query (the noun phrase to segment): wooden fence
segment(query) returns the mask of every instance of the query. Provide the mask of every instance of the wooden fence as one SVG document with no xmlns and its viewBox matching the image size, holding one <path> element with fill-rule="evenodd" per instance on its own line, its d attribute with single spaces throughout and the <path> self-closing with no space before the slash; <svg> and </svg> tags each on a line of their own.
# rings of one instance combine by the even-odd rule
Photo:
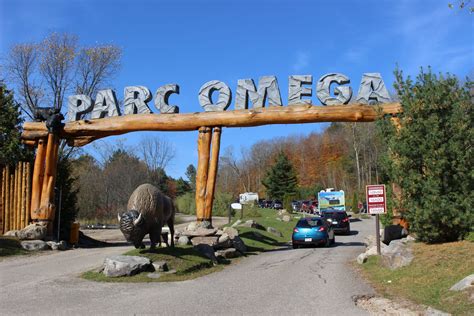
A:
<svg viewBox="0 0 474 316">
<path fill-rule="evenodd" d="M 18 230 L 23 228 L 28 225 L 30 218 L 31 188 L 31 166 L 29 162 L 20 162 L 14 167 L 3 167 L 1 175 L 0 217 L 0 232 L 2 235 L 9 230 Z"/>
</svg>

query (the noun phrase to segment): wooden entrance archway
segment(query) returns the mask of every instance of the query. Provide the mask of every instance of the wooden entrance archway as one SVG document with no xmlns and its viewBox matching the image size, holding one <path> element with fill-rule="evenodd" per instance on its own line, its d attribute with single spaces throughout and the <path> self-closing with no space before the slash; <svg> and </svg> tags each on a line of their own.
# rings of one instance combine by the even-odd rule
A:
<svg viewBox="0 0 474 316">
<path fill-rule="evenodd" d="M 35 221 L 53 222 L 55 216 L 54 193 L 59 144 L 59 139 L 65 139 L 70 146 L 83 146 L 93 141 L 104 137 L 138 131 L 199 131 L 197 146 L 198 152 L 198 165 L 196 179 L 196 214 L 198 221 L 212 221 L 212 207 L 217 173 L 222 127 L 246 127 L 277 124 L 294 124 L 324 122 L 371 122 L 384 115 L 395 116 L 403 111 L 400 103 L 387 103 L 377 106 L 358 104 L 322 106 L 307 105 L 275 106 L 245 110 L 176 114 L 138 114 L 91 120 L 84 120 L 69 122 L 56 128 L 47 127 L 46 122 L 25 122 L 22 137 L 23 142 L 36 147 L 36 155 L 33 174 L 31 201 L 31 219 Z"/>
</svg>

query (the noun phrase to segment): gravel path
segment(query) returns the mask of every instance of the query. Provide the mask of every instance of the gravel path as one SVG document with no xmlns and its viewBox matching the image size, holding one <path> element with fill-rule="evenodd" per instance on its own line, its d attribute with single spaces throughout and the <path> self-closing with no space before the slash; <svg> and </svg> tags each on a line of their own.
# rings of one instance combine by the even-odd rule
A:
<svg viewBox="0 0 474 316">
<path fill-rule="evenodd" d="M 0 314 L 35 314 L 62 315 L 119 314 L 123 315 L 144 314 L 178 315 L 286 315 L 290 313 L 300 315 L 367 315 L 366 311 L 356 307 L 352 299 L 352 295 L 372 294 L 373 290 L 360 279 L 348 266 L 348 261 L 353 260 L 364 248 L 362 238 L 374 230 L 373 219 L 352 223 L 352 229 L 359 234 L 336 237 L 336 246 L 328 248 L 283 249 L 245 258 L 219 272 L 189 281 L 169 283 L 146 283 L 134 284 L 90 282 L 77 277 L 79 273 L 101 264 L 106 256 L 125 252 L 131 246 L 94 249 L 80 249 L 31 258 L 17 258 L 0 262 Z"/>
</svg>

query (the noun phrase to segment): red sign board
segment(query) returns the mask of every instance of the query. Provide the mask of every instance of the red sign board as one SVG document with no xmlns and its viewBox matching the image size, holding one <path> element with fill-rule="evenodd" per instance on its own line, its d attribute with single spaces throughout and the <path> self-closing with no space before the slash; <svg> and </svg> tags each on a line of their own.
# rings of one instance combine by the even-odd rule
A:
<svg viewBox="0 0 474 316">
<path fill-rule="evenodd" d="M 385 185 L 366 185 L 366 195 L 368 214 L 386 214 L 386 202 Z"/>
</svg>

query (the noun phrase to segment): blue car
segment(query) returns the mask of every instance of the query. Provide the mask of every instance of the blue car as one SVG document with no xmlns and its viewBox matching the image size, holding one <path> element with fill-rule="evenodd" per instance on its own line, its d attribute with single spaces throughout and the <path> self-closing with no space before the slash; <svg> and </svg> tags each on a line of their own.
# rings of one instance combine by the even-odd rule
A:
<svg viewBox="0 0 474 316">
<path fill-rule="evenodd" d="M 312 217 L 310 218 L 304 218 L 300 219 L 293 230 L 292 239 L 292 244 L 294 249 L 298 248 L 301 245 L 323 245 L 328 246 L 335 243 L 335 237 L 334 232 L 330 224 L 324 219 L 320 217 Z"/>
</svg>

